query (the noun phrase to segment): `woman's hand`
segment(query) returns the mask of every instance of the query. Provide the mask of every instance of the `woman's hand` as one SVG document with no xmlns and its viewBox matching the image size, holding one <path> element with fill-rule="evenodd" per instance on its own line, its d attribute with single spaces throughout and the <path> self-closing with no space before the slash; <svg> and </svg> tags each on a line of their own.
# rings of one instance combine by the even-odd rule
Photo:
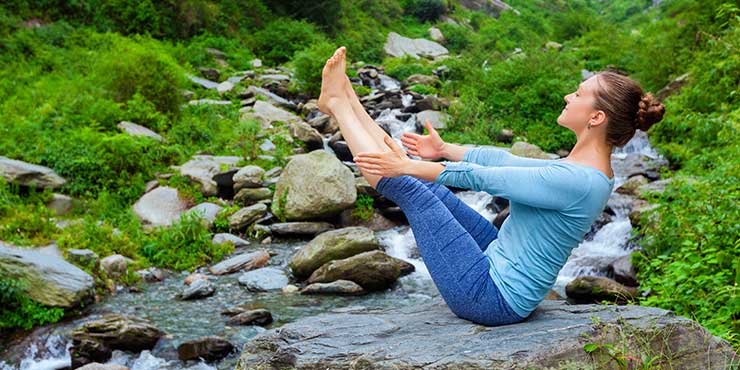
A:
<svg viewBox="0 0 740 370">
<path fill-rule="evenodd" d="M 429 133 L 428 135 L 419 135 L 414 133 L 406 132 L 403 135 L 401 139 L 403 145 L 409 148 L 408 153 L 414 155 L 421 157 L 424 159 L 435 160 L 443 157 L 443 150 L 445 146 L 445 142 L 441 138 L 437 132 L 432 126 L 428 119 L 425 124 L 425 125 Z"/>
<path fill-rule="evenodd" d="M 384 140 L 385 144 L 392 150 L 388 152 L 376 153 L 363 152 L 356 155 L 353 159 L 363 173 L 388 177 L 397 177 L 407 174 L 408 169 L 412 161 L 408 157 L 401 147 L 397 145 L 391 137 L 385 135 Z"/>
</svg>

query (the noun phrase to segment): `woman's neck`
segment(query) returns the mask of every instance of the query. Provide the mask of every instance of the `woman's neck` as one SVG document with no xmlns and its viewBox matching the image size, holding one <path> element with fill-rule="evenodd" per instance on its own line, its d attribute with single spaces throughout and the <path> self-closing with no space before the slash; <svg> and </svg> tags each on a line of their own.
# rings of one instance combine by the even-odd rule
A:
<svg viewBox="0 0 740 370">
<path fill-rule="evenodd" d="M 598 169 L 605 173 L 609 178 L 613 177 L 613 173 L 611 167 L 611 155 L 612 147 L 605 143 L 603 139 L 600 140 L 592 136 L 591 137 L 585 136 L 579 139 L 568 155 L 565 160 L 571 162 L 579 163 L 589 165 Z"/>
</svg>

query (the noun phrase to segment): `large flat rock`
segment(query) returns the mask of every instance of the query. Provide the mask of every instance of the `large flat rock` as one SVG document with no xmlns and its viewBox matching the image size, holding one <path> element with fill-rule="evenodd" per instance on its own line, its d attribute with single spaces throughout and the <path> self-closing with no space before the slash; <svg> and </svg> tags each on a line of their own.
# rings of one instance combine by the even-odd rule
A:
<svg viewBox="0 0 740 370">
<path fill-rule="evenodd" d="M 565 363 L 581 368 L 618 368 L 611 357 L 602 349 L 588 355 L 583 346 L 590 343 L 598 345 L 612 343 L 620 352 L 639 359 L 642 355 L 661 356 L 654 366 L 670 366 L 674 369 L 725 369 L 736 358 L 729 343 L 712 335 L 695 322 L 662 309 L 637 306 L 569 305 L 564 301 L 544 301 L 531 316 L 521 323 L 495 327 L 481 326 L 455 316 L 438 296 L 430 303 L 393 309 L 369 309 L 361 307 L 350 307 L 303 319 L 261 333 L 246 344 L 236 369 L 411 369 L 493 369 L 558 368 Z"/>
</svg>

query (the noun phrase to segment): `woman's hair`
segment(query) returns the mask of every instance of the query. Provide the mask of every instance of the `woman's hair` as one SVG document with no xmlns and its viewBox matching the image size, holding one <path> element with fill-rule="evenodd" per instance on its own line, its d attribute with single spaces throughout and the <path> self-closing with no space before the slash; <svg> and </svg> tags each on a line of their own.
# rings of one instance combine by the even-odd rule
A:
<svg viewBox="0 0 740 370">
<path fill-rule="evenodd" d="M 638 83 L 626 76 L 610 71 L 603 71 L 596 74 L 598 88 L 596 88 L 594 108 L 604 111 L 608 119 L 606 140 L 608 144 L 618 147 L 624 146 L 634 135 L 638 128 L 643 131 L 647 131 L 651 126 L 661 120 L 665 112 L 664 105 L 655 99 L 651 93 L 643 94 L 643 89 Z"/>
</svg>

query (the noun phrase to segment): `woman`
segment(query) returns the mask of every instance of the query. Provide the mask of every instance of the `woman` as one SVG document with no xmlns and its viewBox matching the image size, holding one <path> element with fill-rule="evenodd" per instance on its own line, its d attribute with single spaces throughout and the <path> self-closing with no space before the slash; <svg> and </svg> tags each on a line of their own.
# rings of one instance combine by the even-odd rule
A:
<svg viewBox="0 0 740 370">
<path fill-rule="evenodd" d="M 522 158 L 496 148 L 468 148 L 444 143 L 427 121 L 428 135 L 405 134 L 402 141 L 412 154 L 429 159 L 444 158 L 455 162 L 436 163 L 409 159 L 406 154 L 366 113 L 356 96 L 345 73 L 345 48 L 341 46 L 327 62 L 322 73 L 322 88 L 318 109 L 337 118 L 341 132 L 365 178 L 379 193 L 396 203 L 404 212 L 412 229 L 419 250 L 432 278 L 446 303 L 457 316 L 481 324 L 491 326 L 520 322 L 530 315 L 555 283 L 558 272 L 565 263 L 572 249 L 580 243 L 593 222 L 605 207 L 614 185 L 610 159 L 612 148 L 625 145 L 639 128 L 645 130 L 662 119 L 664 107 L 649 94 L 644 95 L 640 86 L 629 78 L 610 72 L 602 72 L 581 83 L 576 91 L 564 97 L 566 105 L 556 122 L 576 133 L 577 142 L 567 157 L 559 160 L 545 160 Z M 484 191 L 510 200 L 510 215 L 498 230 L 489 222 L 462 202 L 443 185 Z"/>
</svg>

